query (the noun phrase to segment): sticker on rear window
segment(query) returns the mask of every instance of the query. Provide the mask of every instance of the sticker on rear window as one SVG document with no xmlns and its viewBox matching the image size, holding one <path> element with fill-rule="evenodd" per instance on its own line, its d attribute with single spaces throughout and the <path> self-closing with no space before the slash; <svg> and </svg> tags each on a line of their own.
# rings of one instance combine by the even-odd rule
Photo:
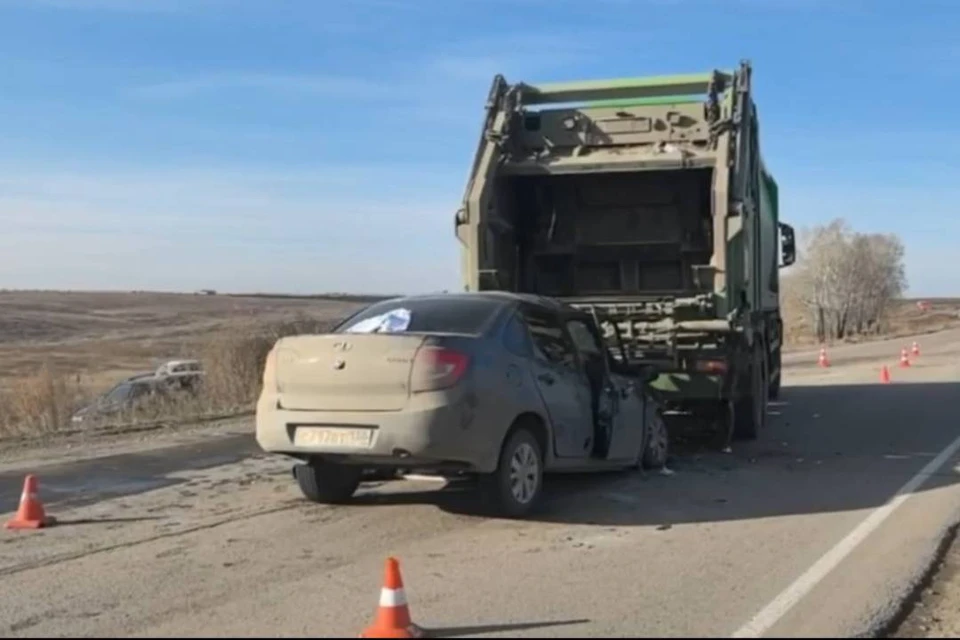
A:
<svg viewBox="0 0 960 640">
<path fill-rule="evenodd" d="M 406 331 L 410 324 L 411 320 L 411 313 L 409 309 L 403 308 L 399 308 L 377 316 L 363 320 L 343 330 L 349 333 L 393 333 Z"/>
</svg>

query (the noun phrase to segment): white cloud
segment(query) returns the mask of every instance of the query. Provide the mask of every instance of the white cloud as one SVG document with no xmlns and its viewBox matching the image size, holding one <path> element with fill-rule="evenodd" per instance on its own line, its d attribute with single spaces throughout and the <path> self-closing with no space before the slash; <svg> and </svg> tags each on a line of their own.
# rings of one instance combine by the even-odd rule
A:
<svg viewBox="0 0 960 640">
<path fill-rule="evenodd" d="M 172 99 L 190 97 L 198 94 L 234 90 L 253 92 L 266 91 L 317 96 L 358 99 L 379 99 L 389 95 L 383 84 L 361 78 L 303 75 L 289 75 L 262 73 L 228 73 L 184 78 L 133 87 L 129 92 L 136 96 L 149 98 Z"/>
<path fill-rule="evenodd" d="M 225 290 L 323 291 L 327 290 L 392 291 L 432 290 L 456 286 L 458 245 L 452 231 L 452 216 L 459 202 L 460 180 L 438 180 L 436 167 L 369 167 L 347 166 L 292 170 L 243 168 L 225 169 L 196 168 L 145 170 L 19 170 L 0 167 L 0 255 L 0 287 L 79 287 L 193 289 L 208 286 Z"/>
<path fill-rule="evenodd" d="M 442 74 L 447 79 L 470 82 L 480 79 L 491 80 L 495 73 L 503 73 L 509 81 L 524 80 L 542 80 L 542 78 L 523 77 L 511 78 L 511 75 L 527 76 L 531 74 L 556 73 L 573 64 L 584 63 L 609 54 L 610 42 L 626 35 L 606 30 L 602 32 L 585 29 L 572 31 L 557 30 L 546 32 L 511 32 L 480 38 L 463 39 L 445 46 L 441 52 L 434 53 L 424 65 L 428 72 Z"/>
<path fill-rule="evenodd" d="M 507 32 L 479 38 L 467 38 L 444 44 L 441 49 L 422 57 L 409 66 L 418 70 L 416 79 L 410 83 L 414 87 L 406 101 L 406 107 L 416 118 L 433 124 L 459 128 L 469 132 L 469 138 L 478 135 L 485 101 L 494 76 L 502 73 L 508 82 L 544 82 L 576 79 L 577 74 L 570 71 L 609 55 L 611 43 L 627 35 L 614 31 L 601 32 L 588 29 L 578 29 L 573 31 L 557 30 L 534 32 Z M 644 56 L 634 56 L 641 64 Z"/>
<path fill-rule="evenodd" d="M 415 292 L 457 287 L 458 278 L 458 246 L 452 232 L 441 235 L 398 222 L 392 229 L 383 231 L 391 236 L 389 245 L 381 239 L 371 242 L 359 232 L 348 237 L 339 229 L 324 234 L 323 229 L 305 227 L 289 229 L 286 236 L 263 237 L 266 223 L 237 239 L 227 225 L 204 232 L 185 226 L 162 233 L 155 230 L 83 233 L 58 230 L 24 230 L 0 235 L 0 249 L 5 259 L 0 265 L 0 288 L 154 289 L 188 291 L 208 287 L 226 291 L 260 291 L 315 293 L 328 291 L 379 292 Z M 431 246 L 406 239 L 416 232 L 429 237 Z M 443 224 L 445 232 L 453 228 Z"/>
</svg>

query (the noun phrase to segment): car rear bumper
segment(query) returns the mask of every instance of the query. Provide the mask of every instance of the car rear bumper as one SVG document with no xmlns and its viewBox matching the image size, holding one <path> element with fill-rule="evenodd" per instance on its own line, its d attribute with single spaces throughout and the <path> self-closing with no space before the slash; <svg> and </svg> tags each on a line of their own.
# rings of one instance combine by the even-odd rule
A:
<svg viewBox="0 0 960 640">
<path fill-rule="evenodd" d="M 265 393 L 259 398 L 256 414 L 256 441 L 265 452 L 303 457 L 320 456 L 360 465 L 489 472 L 495 469 L 500 446 L 492 430 L 488 432 L 473 420 L 473 410 L 468 402 L 429 407 L 421 410 L 352 412 L 342 411 L 294 411 L 277 408 L 277 395 Z M 297 431 L 317 428 L 348 429 L 368 429 L 372 431 L 369 443 L 357 446 L 349 443 L 307 443 L 297 438 Z"/>
</svg>

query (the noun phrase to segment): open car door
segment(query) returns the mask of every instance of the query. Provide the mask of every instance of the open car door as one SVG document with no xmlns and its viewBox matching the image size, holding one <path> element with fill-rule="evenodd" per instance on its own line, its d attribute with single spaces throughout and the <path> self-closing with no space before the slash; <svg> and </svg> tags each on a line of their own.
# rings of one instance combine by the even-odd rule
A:
<svg viewBox="0 0 960 640">
<path fill-rule="evenodd" d="M 567 329 L 576 345 L 595 399 L 596 407 L 594 414 L 597 444 L 593 452 L 594 457 L 609 460 L 632 460 L 636 458 L 643 443 L 643 398 L 635 392 L 637 382 L 630 377 L 615 375 L 612 370 L 613 358 L 596 322 L 585 316 L 568 319 Z"/>
<path fill-rule="evenodd" d="M 656 406 L 654 398 L 650 397 L 649 384 L 657 375 L 654 366 L 647 364 L 636 364 L 629 361 L 627 348 L 618 324 L 612 319 L 600 316 L 594 311 L 593 316 L 598 334 L 602 337 L 608 353 L 612 379 L 619 392 L 620 400 L 620 409 L 616 417 L 615 431 L 616 437 L 612 444 L 608 458 L 612 460 L 633 459 L 646 447 L 646 439 L 648 435 L 647 422 L 651 417 L 649 410 Z"/>
</svg>

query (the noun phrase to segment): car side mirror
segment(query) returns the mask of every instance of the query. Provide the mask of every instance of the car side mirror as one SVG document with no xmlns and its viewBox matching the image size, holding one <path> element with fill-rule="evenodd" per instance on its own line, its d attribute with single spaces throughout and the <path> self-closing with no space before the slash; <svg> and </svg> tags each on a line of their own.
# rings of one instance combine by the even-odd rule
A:
<svg viewBox="0 0 960 640">
<path fill-rule="evenodd" d="M 793 265 L 796 260 L 796 254 L 795 233 L 793 227 L 784 223 L 779 223 L 781 238 L 781 267 L 787 267 Z"/>
</svg>

